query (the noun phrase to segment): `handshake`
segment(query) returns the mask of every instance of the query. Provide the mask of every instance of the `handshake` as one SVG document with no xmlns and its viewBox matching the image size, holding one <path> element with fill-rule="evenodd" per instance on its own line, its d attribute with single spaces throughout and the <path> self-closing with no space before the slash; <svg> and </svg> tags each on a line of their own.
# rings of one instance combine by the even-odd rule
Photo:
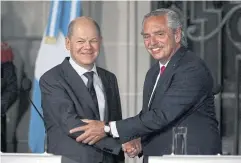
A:
<svg viewBox="0 0 241 163">
<path fill-rule="evenodd" d="M 69 133 L 72 134 L 76 132 L 82 131 L 83 132 L 84 130 L 84 133 L 77 137 L 75 141 L 91 145 L 95 144 L 97 142 L 103 138 L 107 136 L 104 130 L 105 123 L 103 121 L 91 120 L 82 119 L 83 122 L 88 123 L 86 125 L 78 127 L 75 128 L 70 130 Z M 142 138 L 138 138 L 133 140 L 132 140 L 123 144 L 122 145 L 122 149 L 129 157 L 133 158 L 138 155 L 142 152 L 141 139 Z"/>
<path fill-rule="evenodd" d="M 125 143 L 126 144 L 122 144 L 122 150 L 131 158 L 133 158 L 142 152 L 141 139 L 142 138 L 138 138 L 136 139 L 135 139 Z"/>
</svg>

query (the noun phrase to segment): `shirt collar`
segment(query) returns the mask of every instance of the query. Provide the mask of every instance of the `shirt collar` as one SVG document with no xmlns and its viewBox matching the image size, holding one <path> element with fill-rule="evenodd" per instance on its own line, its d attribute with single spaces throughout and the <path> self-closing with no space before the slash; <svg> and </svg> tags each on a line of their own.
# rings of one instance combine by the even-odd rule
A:
<svg viewBox="0 0 241 163">
<path fill-rule="evenodd" d="M 84 68 L 79 65 L 70 57 L 69 62 L 74 69 L 79 75 L 80 76 L 82 76 L 84 73 L 92 71 L 98 76 L 96 65 L 94 62 L 94 65 L 91 70 L 88 70 Z"/>
<path fill-rule="evenodd" d="M 160 70 L 162 66 L 168 67 L 167 66 L 169 62 L 168 60 L 164 66 L 161 62 L 159 62 Z"/>
</svg>

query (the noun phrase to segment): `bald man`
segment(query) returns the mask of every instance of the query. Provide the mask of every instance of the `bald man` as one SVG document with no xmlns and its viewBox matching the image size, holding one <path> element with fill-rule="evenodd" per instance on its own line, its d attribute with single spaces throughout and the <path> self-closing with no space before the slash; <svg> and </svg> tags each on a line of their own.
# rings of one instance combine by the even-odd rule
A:
<svg viewBox="0 0 241 163">
<path fill-rule="evenodd" d="M 121 120 L 122 116 L 120 100 L 118 86 L 116 76 L 112 73 L 96 66 L 95 62 L 100 50 L 101 40 L 101 33 L 98 24 L 92 19 L 88 17 L 80 17 L 70 22 L 68 30 L 68 35 L 66 38 L 66 48 L 70 53 L 70 57 L 65 58 L 63 62 L 45 73 L 40 79 L 40 85 L 42 100 L 42 105 L 45 123 L 47 131 L 48 148 L 48 152 L 58 155 L 62 155 L 80 163 L 116 163 L 124 160 L 124 156 L 122 150 L 122 146 L 118 140 L 107 136 L 93 145 L 91 143 L 82 142 L 78 143 L 76 139 L 81 133 L 68 134 L 71 129 L 86 124 L 80 119 L 93 119 L 107 122 Z M 108 125 L 105 132 L 109 134 L 108 129 Z"/>
</svg>

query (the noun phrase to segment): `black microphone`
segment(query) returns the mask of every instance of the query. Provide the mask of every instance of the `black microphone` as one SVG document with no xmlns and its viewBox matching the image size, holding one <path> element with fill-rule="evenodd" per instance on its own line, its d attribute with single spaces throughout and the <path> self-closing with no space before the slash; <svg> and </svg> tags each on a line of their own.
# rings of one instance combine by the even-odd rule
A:
<svg viewBox="0 0 241 163">
<path fill-rule="evenodd" d="M 30 91 L 32 87 L 32 83 L 28 78 L 24 78 L 22 81 L 21 86 L 21 91 L 25 92 L 29 92 Z M 36 106 L 31 99 L 29 95 L 28 98 L 34 108 L 37 112 L 39 116 L 40 116 L 44 123 L 44 118 L 43 117 L 39 111 Z"/>
</svg>

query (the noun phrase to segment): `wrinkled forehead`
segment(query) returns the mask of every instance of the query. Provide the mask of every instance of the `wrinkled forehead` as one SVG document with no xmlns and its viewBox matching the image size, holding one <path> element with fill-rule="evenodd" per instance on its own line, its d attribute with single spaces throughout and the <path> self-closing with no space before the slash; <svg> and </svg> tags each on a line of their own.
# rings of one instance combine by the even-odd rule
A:
<svg viewBox="0 0 241 163">
<path fill-rule="evenodd" d="M 95 25 L 91 23 L 76 23 L 73 29 L 73 36 L 86 38 L 93 37 L 98 37 L 98 33 L 97 29 Z"/>
</svg>

